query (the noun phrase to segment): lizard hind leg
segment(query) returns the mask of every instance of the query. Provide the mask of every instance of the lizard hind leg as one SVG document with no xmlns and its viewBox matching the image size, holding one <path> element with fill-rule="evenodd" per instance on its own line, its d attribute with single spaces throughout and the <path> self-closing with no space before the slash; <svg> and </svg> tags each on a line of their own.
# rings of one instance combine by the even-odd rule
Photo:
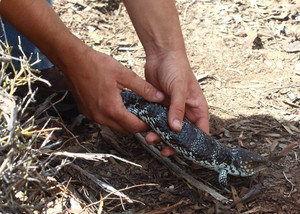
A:
<svg viewBox="0 0 300 214">
<path fill-rule="evenodd" d="M 227 176 L 228 174 L 227 170 L 221 170 L 219 174 L 219 180 L 218 178 L 219 182 L 220 186 L 221 184 L 222 189 L 226 191 L 226 192 L 230 192 L 231 191 L 226 188 L 227 184 Z"/>
</svg>

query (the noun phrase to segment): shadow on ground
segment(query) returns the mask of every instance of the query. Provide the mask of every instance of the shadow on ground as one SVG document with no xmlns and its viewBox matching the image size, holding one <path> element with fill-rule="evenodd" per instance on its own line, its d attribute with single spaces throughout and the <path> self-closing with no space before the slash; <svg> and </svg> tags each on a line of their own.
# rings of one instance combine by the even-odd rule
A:
<svg viewBox="0 0 300 214">
<path fill-rule="evenodd" d="M 298 157 L 299 157 L 300 122 L 279 122 L 274 118 L 264 115 L 260 115 L 224 120 L 212 115 L 211 120 L 211 134 L 221 142 L 231 147 L 242 147 L 258 153 L 274 160 L 272 167 L 262 172 L 254 178 L 242 178 L 229 176 L 229 184 L 235 187 L 241 197 L 259 183 L 261 190 L 248 201 L 243 202 L 242 211 L 256 210 L 258 212 L 276 212 L 295 213 L 300 211 L 299 199 L 300 191 L 295 187 L 299 186 L 300 180 L 298 173 L 300 169 Z M 89 149 L 97 153 L 111 153 L 144 166 L 140 168 L 116 161 L 110 161 L 106 163 L 97 164 L 79 160 L 77 164 L 98 177 L 107 181 L 118 189 L 139 184 L 156 183 L 158 187 L 137 187 L 124 192 L 133 199 L 137 199 L 143 203 L 126 204 L 127 209 L 132 209 L 138 212 L 144 211 L 159 210 L 184 200 L 183 204 L 173 209 L 179 212 L 187 211 L 208 213 L 211 209 L 226 211 L 237 211 L 237 208 L 226 205 L 222 205 L 203 192 L 199 192 L 175 176 L 164 166 L 145 151 L 132 135 L 126 136 L 115 133 L 115 140 L 104 139 L 99 132 L 99 128 L 96 124 L 92 125 L 87 122 L 74 130 L 82 142 L 89 141 Z M 198 169 L 180 166 L 188 173 L 227 197 L 232 199 L 232 195 L 221 190 L 218 184 L 218 173 L 202 168 Z M 75 172 L 65 172 L 74 179 L 80 180 L 79 184 L 86 184 L 90 194 L 97 196 L 97 192 L 102 190 L 90 182 Z M 118 199 L 106 208 L 111 208 L 119 203 Z M 276 158 L 279 154 L 283 156 L 280 159 Z M 113 211 L 121 211 L 121 208 L 117 208 Z"/>
</svg>

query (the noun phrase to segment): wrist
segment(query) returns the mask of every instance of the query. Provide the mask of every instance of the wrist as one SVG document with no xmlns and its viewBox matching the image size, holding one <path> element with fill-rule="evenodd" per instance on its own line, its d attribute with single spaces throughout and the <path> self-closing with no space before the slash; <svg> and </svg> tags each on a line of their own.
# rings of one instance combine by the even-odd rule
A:
<svg viewBox="0 0 300 214">
<path fill-rule="evenodd" d="M 80 62 L 84 62 L 83 58 L 87 57 L 91 51 L 91 49 L 76 37 L 74 35 L 70 35 L 70 38 L 65 43 L 60 45 L 61 46 L 56 47 L 55 53 L 56 57 L 54 59 L 54 63 L 58 68 L 64 72 L 74 72 L 77 68 L 73 66 L 75 66 Z"/>
<path fill-rule="evenodd" d="M 173 48 L 175 49 L 162 49 L 151 52 L 151 54 L 146 54 L 146 60 L 147 64 L 151 64 L 153 63 L 157 65 L 159 65 L 161 61 L 167 60 L 171 60 L 171 61 L 175 60 L 176 61 L 181 60 L 179 61 L 184 60 L 188 61 L 187 55 L 185 49 L 177 49 Z"/>
<path fill-rule="evenodd" d="M 176 36 L 169 35 L 168 37 L 162 38 L 158 36 L 154 39 L 153 39 L 148 42 L 144 42 L 143 46 L 144 46 L 146 57 L 157 56 L 161 56 L 168 55 L 174 53 L 185 53 L 186 51 L 183 38 L 182 37 L 181 33 L 180 32 L 180 36 L 176 35 Z M 181 37 L 179 38 L 175 38 L 177 37 Z"/>
</svg>

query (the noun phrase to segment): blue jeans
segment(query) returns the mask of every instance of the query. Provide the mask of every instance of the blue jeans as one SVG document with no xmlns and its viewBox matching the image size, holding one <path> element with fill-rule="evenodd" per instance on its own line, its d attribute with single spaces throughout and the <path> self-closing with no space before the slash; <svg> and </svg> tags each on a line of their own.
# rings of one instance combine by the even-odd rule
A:
<svg viewBox="0 0 300 214">
<path fill-rule="evenodd" d="M 53 64 L 47 59 L 45 55 L 41 53 L 39 49 L 28 40 L 19 32 L 16 30 L 4 20 L 2 19 L 9 46 L 13 47 L 11 54 L 13 56 L 18 58 L 21 56 L 23 56 L 21 52 L 18 47 L 19 43 L 18 38 L 20 35 L 21 42 L 21 46 L 23 50 L 23 51 L 27 57 L 28 58 L 32 55 L 30 62 L 31 63 L 35 62 L 38 58 L 41 60 L 39 63 L 35 64 L 32 68 L 41 70 L 53 67 Z M 2 28 L 0 25 L 0 40 L 4 42 L 5 42 L 4 33 Z M 13 61 L 13 63 L 16 69 L 20 69 L 20 62 L 18 61 Z M 47 0 L 51 5 L 52 5 L 52 0 Z M 36 56 L 38 55 L 39 57 Z"/>
</svg>

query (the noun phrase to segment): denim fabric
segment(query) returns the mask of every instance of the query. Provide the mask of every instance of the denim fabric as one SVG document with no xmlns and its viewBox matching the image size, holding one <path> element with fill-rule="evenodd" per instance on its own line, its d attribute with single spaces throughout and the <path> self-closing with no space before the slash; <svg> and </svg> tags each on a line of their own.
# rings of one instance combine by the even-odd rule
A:
<svg viewBox="0 0 300 214">
<path fill-rule="evenodd" d="M 18 36 L 20 36 L 21 42 L 21 46 L 26 56 L 29 57 L 33 54 L 31 58 L 30 63 L 36 62 L 37 58 L 37 54 L 38 56 L 41 61 L 33 66 L 31 66 L 35 69 L 39 69 L 41 70 L 53 67 L 53 64 L 47 59 L 45 55 L 41 53 L 39 49 L 28 40 L 19 32 L 16 30 L 4 20 L 2 19 L 9 46 L 13 47 L 11 55 L 18 58 L 23 55 L 22 54 L 18 47 L 19 43 L 18 38 Z M 1 41 L 5 41 L 4 34 L 2 27 L 0 25 L 0 39 Z M 14 61 L 14 66 L 18 69 L 20 68 L 20 64 L 18 61 Z M 51 6 L 52 4 L 52 0 L 47 0 L 50 4 Z"/>
</svg>

